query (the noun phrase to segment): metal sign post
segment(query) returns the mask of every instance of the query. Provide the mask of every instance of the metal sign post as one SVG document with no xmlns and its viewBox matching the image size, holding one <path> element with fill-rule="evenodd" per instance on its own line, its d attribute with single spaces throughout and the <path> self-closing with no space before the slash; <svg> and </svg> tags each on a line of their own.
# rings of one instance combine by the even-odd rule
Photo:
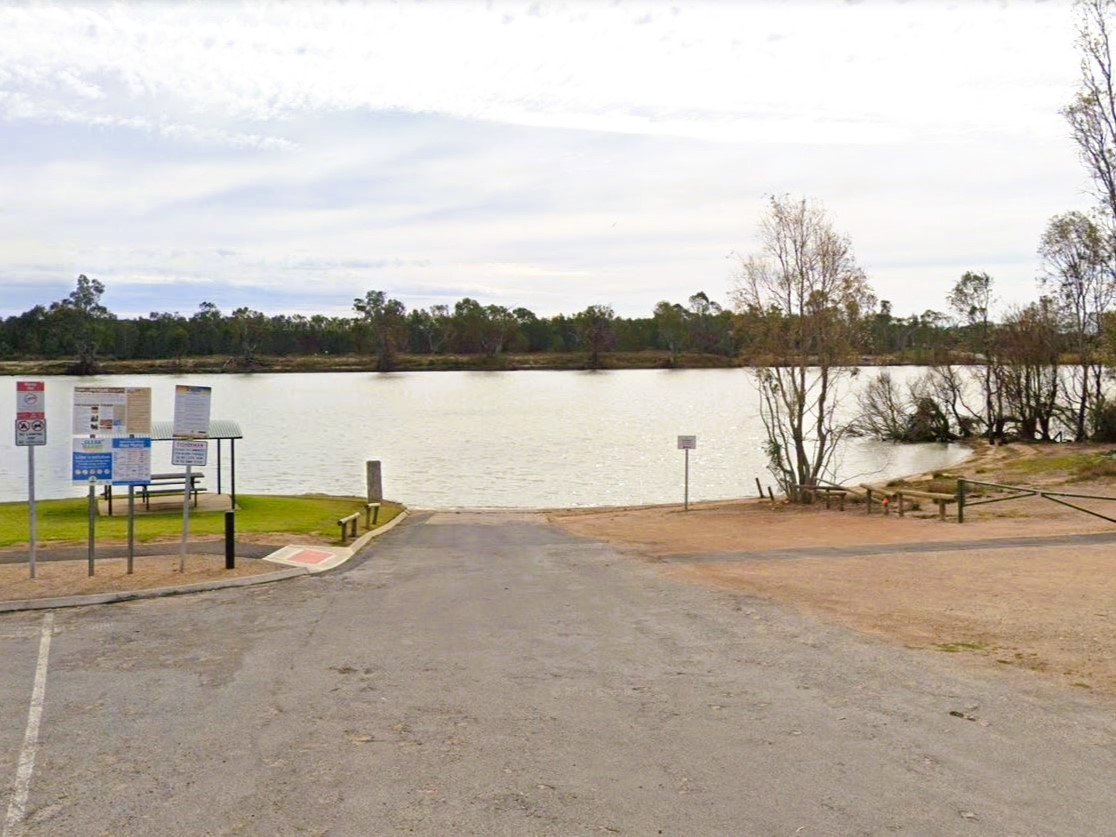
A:
<svg viewBox="0 0 1116 837">
<path fill-rule="evenodd" d="M 186 473 L 184 489 L 183 514 L 183 527 L 180 548 L 180 553 L 179 572 L 183 574 L 185 567 L 185 562 L 187 546 L 189 525 L 189 513 L 190 499 L 192 484 L 192 465 L 186 465 Z"/>
<path fill-rule="evenodd" d="M 26 446 L 28 450 L 28 513 L 29 535 L 29 572 L 32 579 L 36 578 L 37 550 L 37 512 L 35 492 L 35 446 L 46 445 L 45 383 L 40 381 L 16 381 L 17 401 L 15 431 L 15 442 L 17 446 Z"/>
<path fill-rule="evenodd" d="M 183 505 L 183 528 L 180 550 L 179 573 L 184 572 L 188 537 L 190 496 L 193 492 L 192 466 L 196 465 L 203 466 L 207 465 L 208 443 L 212 389 L 208 387 L 177 385 L 175 389 L 172 456 L 172 464 L 186 466 Z"/>
<path fill-rule="evenodd" d="M 96 478 L 90 475 L 89 480 L 88 509 L 88 576 L 94 576 L 95 556 L 95 529 L 96 507 Z"/>
<path fill-rule="evenodd" d="M 36 575 L 37 541 L 36 503 L 35 496 L 35 459 L 34 455 L 35 447 L 28 446 L 28 486 L 29 508 L 29 558 L 30 578 L 34 579 Z"/>
<path fill-rule="evenodd" d="M 128 536 L 127 574 L 133 574 L 134 568 L 134 486 L 128 485 L 128 524 L 127 528 Z"/>
<path fill-rule="evenodd" d="M 684 510 L 688 511 L 689 504 L 688 500 L 689 488 L 689 451 L 697 448 L 697 437 L 690 435 L 679 435 L 677 438 L 677 448 L 683 450 L 685 454 L 684 499 Z"/>
</svg>

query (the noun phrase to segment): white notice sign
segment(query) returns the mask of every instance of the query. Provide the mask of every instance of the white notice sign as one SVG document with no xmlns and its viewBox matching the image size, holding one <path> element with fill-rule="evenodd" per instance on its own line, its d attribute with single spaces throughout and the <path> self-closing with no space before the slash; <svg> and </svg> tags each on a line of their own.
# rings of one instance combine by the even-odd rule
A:
<svg viewBox="0 0 1116 837">
<path fill-rule="evenodd" d="M 112 468 L 114 485 L 148 485 L 151 480 L 151 440 L 135 438 L 116 438 L 112 440 Z"/>
<path fill-rule="evenodd" d="M 677 448 L 681 450 L 692 450 L 697 448 L 697 437 L 693 435 L 679 435 L 677 438 Z"/>
<path fill-rule="evenodd" d="M 181 439 L 204 439 L 208 437 L 209 431 L 211 396 L 211 387 L 177 385 L 175 389 L 175 401 L 173 431 L 173 437 Z"/>
<path fill-rule="evenodd" d="M 72 434 L 82 436 L 93 434 L 126 434 L 145 435 L 151 432 L 151 389 L 146 387 L 75 387 L 73 394 L 73 419 Z"/>
<path fill-rule="evenodd" d="M 175 440 L 172 444 L 172 464 L 176 466 L 207 466 L 208 442 L 204 440 L 193 441 Z"/>
</svg>

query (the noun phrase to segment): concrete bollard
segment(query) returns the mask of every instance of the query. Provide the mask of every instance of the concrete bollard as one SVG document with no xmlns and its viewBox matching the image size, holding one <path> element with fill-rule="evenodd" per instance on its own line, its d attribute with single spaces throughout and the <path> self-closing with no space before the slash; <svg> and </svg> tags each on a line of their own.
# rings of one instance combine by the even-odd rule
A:
<svg viewBox="0 0 1116 837">
<path fill-rule="evenodd" d="M 366 461 L 366 470 L 367 502 L 379 502 L 383 500 L 382 473 L 381 461 L 376 460 L 372 461 Z"/>
</svg>

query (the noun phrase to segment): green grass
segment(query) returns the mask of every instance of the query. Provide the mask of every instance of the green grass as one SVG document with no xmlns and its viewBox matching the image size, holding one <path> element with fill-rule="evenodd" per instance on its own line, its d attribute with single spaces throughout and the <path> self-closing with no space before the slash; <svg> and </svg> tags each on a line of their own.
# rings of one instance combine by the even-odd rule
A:
<svg viewBox="0 0 1116 837">
<path fill-rule="evenodd" d="M 1070 480 L 1083 480 L 1116 476 L 1116 450 L 1098 453 L 1080 452 L 1048 457 L 1040 456 L 1017 460 L 1006 464 L 1005 468 L 1014 473 L 1029 475 L 1047 475 L 1066 474 Z"/>
<path fill-rule="evenodd" d="M 319 536 L 334 540 L 338 539 L 337 519 L 357 511 L 363 511 L 364 501 L 360 499 L 317 495 L 290 496 L 239 495 L 236 525 L 238 534 L 277 532 Z M 87 535 L 87 499 L 74 499 L 41 501 L 37 504 L 39 542 L 83 542 Z M 135 533 L 137 541 L 144 542 L 173 538 L 181 532 L 182 515 L 179 511 L 136 516 Z M 26 543 L 28 539 L 28 518 L 27 503 L 0 503 L 0 547 Z M 190 534 L 224 534 L 224 511 L 192 512 L 190 516 Z M 98 517 L 96 523 L 97 540 L 123 539 L 127 537 L 126 515 Z M 379 513 L 378 524 L 387 523 L 401 511 L 400 505 L 385 502 Z"/>
</svg>

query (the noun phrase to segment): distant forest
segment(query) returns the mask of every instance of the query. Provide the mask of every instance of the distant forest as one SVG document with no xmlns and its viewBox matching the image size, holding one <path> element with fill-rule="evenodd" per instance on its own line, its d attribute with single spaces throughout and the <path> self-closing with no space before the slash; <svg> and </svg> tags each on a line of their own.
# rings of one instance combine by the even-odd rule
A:
<svg viewBox="0 0 1116 837">
<path fill-rule="evenodd" d="M 186 357 L 227 356 L 233 368 L 249 369 L 261 365 L 264 358 L 360 355 L 375 356 L 377 369 L 392 369 L 400 354 L 499 357 L 506 354 L 584 353 L 586 366 L 597 367 L 607 353 L 657 351 L 664 354 L 663 365 L 674 365 L 681 354 L 699 354 L 746 361 L 756 345 L 750 338 L 755 314 L 726 308 L 699 291 L 682 302 L 661 301 L 647 317 L 618 317 L 609 306 L 595 305 L 577 313 L 543 317 L 521 306 L 513 309 L 465 298 L 453 304 L 408 310 L 402 303 L 377 290 L 353 301 L 353 316 L 269 315 L 243 306 L 228 313 L 205 301 L 191 314 L 156 312 L 141 317 L 119 317 L 102 305 L 103 283 L 82 275 L 68 297 L 0 320 L 0 358 L 11 360 L 74 360 L 71 372 L 94 373 L 102 360 L 180 360 Z M 964 331 L 944 314 L 933 311 L 907 317 L 895 317 L 887 300 L 863 318 L 863 354 L 905 362 L 934 362 L 951 351 L 965 348 Z"/>
</svg>

